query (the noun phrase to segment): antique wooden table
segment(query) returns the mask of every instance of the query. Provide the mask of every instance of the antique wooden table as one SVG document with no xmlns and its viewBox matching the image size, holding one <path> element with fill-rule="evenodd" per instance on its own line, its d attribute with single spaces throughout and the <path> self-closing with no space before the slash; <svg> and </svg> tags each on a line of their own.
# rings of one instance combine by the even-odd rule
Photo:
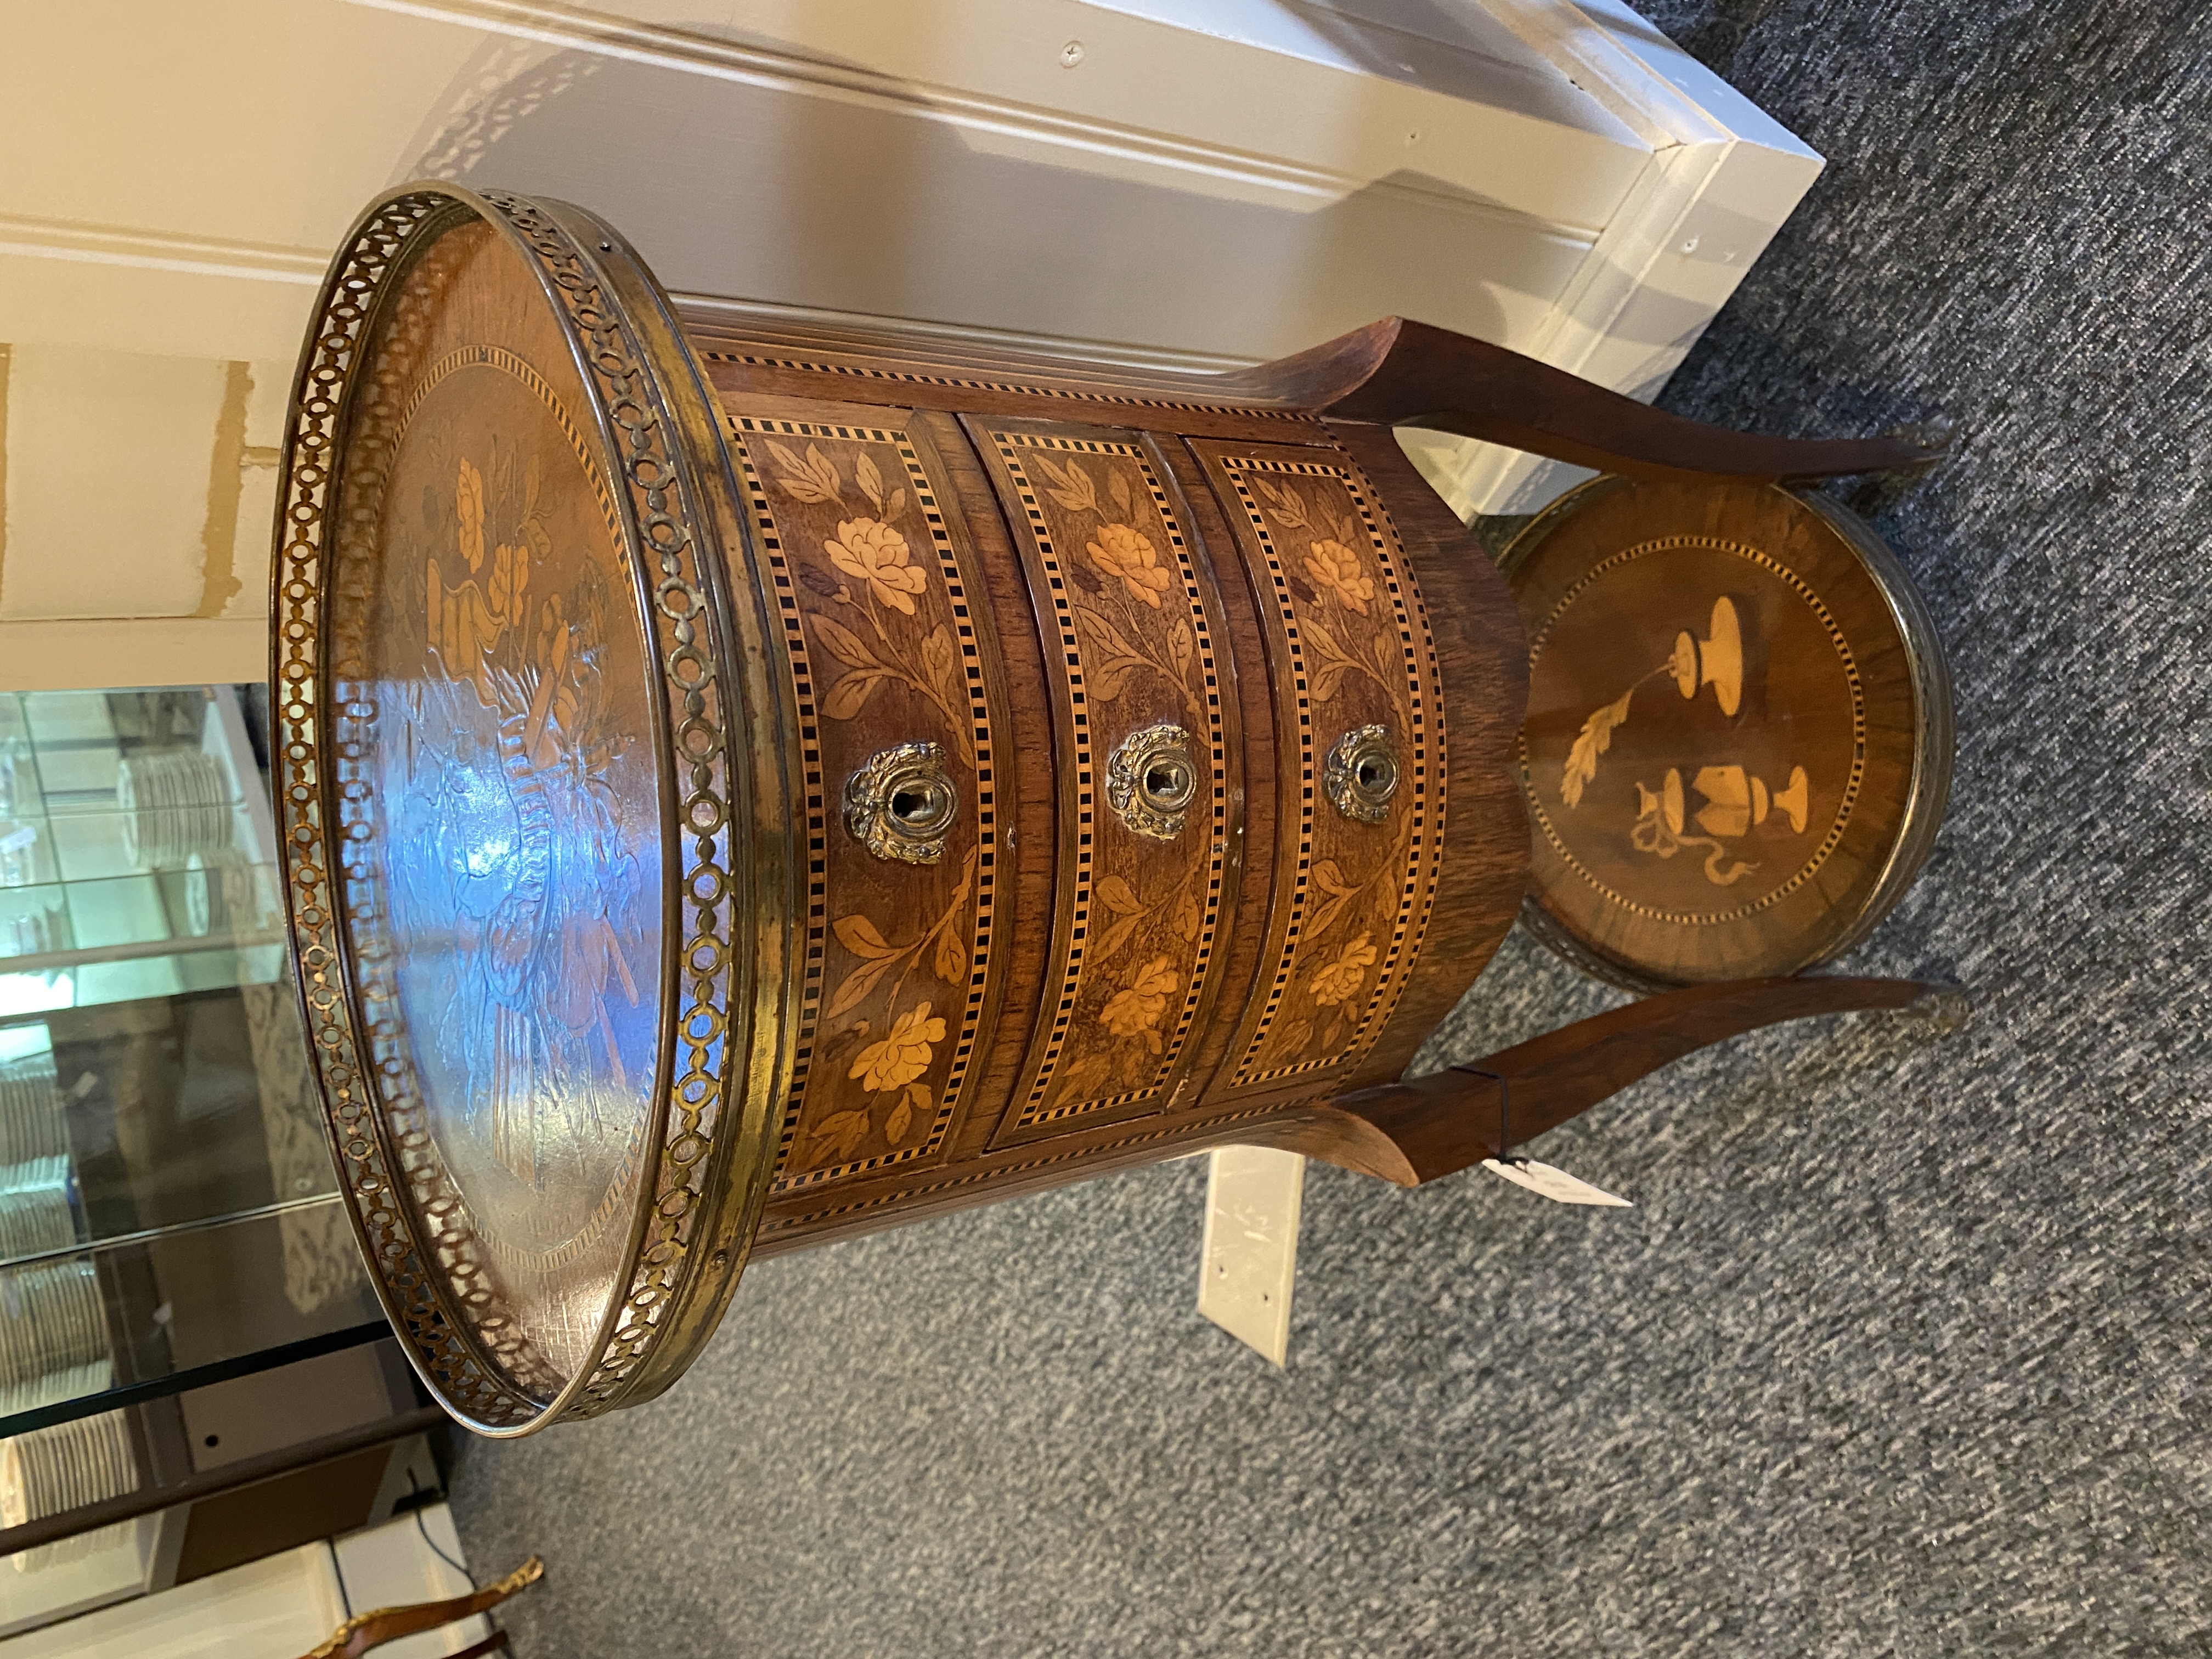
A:
<svg viewBox="0 0 2212 1659">
<path fill-rule="evenodd" d="M 1698 507 L 1794 478 L 1914 464 L 1923 453 L 1896 441 L 1801 443 L 1724 433 L 1662 415 L 1482 343 L 1395 320 L 1235 378 L 1148 377 L 1055 361 L 965 354 L 917 336 L 730 329 L 676 309 L 612 228 L 574 207 L 426 183 L 374 204 L 335 261 L 298 374 L 273 574 L 276 770 L 302 1005 L 351 1211 L 404 1345 L 441 1401 L 479 1431 L 507 1435 L 648 1398 L 672 1382 L 715 1325 L 748 1258 L 1231 1140 L 1285 1146 L 1410 1184 L 1504 1152 L 1689 1048 L 1776 1018 L 1914 1001 L 1927 988 L 1904 981 L 1772 977 L 1823 957 L 1893 894 L 1942 788 L 1911 749 L 1843 805 L 1762 750 L 1739 788 L 1716 730 L 1694 733 L 1701 766 L 1635 742 L 1731 668 L 1704 590 L 1668 592 L 1657 647 L 1577 639 L 1595 665 L 1553 699 L 1577 720 L 1656 673 L 1592 794 L 1618 837 L 1629 784 L 1655 794 L 1659 824 L 1844 823 L 1881 876 L 1747 946 L 1668 967 L 1611 938 L 1592 948 L 1676 990 L 1442 1077 L 1400 1081 L 1411 1056 L 1491 957 L 1529 890 L 1530 777 L 1559 764 L 1557 720 L 1531 725 L 1535 771 L 1521 757 L 1531 648 L 1508 583 L 1400 453 L 1390 423 L 1413 421 L 1580 461 Z"/>
</svg>

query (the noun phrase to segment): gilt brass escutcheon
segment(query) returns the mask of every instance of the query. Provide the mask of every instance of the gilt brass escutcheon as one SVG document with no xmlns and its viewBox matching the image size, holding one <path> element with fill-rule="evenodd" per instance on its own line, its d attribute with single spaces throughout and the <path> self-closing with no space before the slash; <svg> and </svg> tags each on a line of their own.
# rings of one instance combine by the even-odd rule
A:
<svg viewBox="0 0 2212 1659">
<path fill-rule="evenodd" d="M 1190 756 L 1188 732 L 1173 723 L 1160 723 L 1131 732 L 1113 750 L 1108 764 L 1108 799 L 1125 826 L 1137 835 L 1169 842 L 1180 835 L 1197 788 L 1196 772 Z"/>
<path fill-rule="evenodd" d="M 1378 724 L 1359 726 L 1344 733 L 1330 750 L 1324 767 L 1324 791 L 1342 816 L 1360 823 L 1378 823 L 1385 819 L 1400 781 L 1400 764 L 1389 728 Z"/>
<path fill-rule="evenodd" d="M 933 742 L 909 742 L 876 752 L 846 780 L 843 794 L 847 830 L 877 858 L 913 864 L 934 864 L 941 859 L 959 805 L 958 792 L 944 769 L 942 748 Z"/>
</svg>

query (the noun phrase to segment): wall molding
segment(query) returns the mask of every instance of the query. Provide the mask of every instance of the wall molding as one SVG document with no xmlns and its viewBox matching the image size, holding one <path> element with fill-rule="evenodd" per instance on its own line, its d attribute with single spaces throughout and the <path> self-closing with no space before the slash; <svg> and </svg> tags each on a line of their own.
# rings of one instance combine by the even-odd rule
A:
<svg viewBox="0 0 2212 1659">
<path fill-rule="evenodd" d="M 327 251 L 167 233 L 141 228 L 0 214 L 0 253 L 201 275 L 319 286 L 331 258 Z"/>
<path fill-rule="evenodd" d="M 1553 306 L 1543 331 L 1516 348 L 1552 365 L 1646 402 L 1656 397 L 1824 167 L 1825 159 L 1619 0 L 1480 0 L 1486 9 L 1652 146 L 1651 158 Z M 1533 513 L 1590 474 L 1587 471 L 1445 434 L 1408 434 L 1407 451 L 1431 483 L 1462 515 Z"/>
<path fill-rule="evenodd" d="M 1277 196 L 1291 195 L 1324 207 L 1355 193 L 1378 195 L 1524 228 L 1540 226 L 1552 234 L 1572 233 L 1555 222 L 1477 198 L 1442 180 L 1428 185 L 1417 175 L 1375 176 L 1304 163 L 829 61 L 797 52 L 742 45 L 684 30 L 543 0 L 347 0 L 347 3 L 645 65 L 908 116 L 994 139 L 1012 139 L 1206 179 Z"/>
</svg>

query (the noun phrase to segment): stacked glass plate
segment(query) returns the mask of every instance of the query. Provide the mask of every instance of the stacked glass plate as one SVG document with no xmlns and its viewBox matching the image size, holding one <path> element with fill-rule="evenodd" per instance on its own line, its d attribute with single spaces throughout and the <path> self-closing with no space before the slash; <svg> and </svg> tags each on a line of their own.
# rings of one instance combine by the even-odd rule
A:
<svg viewBox="0 0 2212 1659">
<path fill-rule="evenodd" d="M 0 1522 L 9 1527 L 136 1492 L 141 1481 L 124 1411 L 118 1410 L 69 1422 L 0 1442 Z M 126 1522 L 15 1554 L 11 1559 L 19 1571 L 36 1571 L 117 1547 L 131 1536 L 132 1523 Z"/>
<path fill-rule="evenodd" d="M 15 1259 L 64 1248 L 76 1242 L 76 1232 L 70 1197 L 67 1159 L 53 1155 L 0 1168 L 0 1259 Z"/>
<path fill-rule="evenodd" d="M 122 760 L 117 790 L 125 851 L 140 869 L 172 869 L 183 867 L 193 854 L 215 854 L 234 843 L 234 830 L 228 773 L 219 759 L 198 750 L 179 748 L 139 752 Z"/>
<path fill-rule="evenodd" d="M 47 1053 L 0 1063 L 0 1165 L 15 1165 L 64 1155 L 68 1152 L 62 1101 L 52 1055 Z"/>
<path fill-rule="evenodd" d="M 109 1386 L 112 1376 L 112 1354 L 96 1273 L 90 1259 L 82 1257 L 0 1270 L 0 1412 L 13 1413 L 74 1398 Z"/>
</svg>

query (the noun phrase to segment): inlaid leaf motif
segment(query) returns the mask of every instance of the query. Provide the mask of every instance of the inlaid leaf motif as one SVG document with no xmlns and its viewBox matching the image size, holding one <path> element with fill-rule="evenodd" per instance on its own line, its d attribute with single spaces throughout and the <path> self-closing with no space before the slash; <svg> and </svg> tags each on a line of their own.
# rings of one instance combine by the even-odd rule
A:
<svg viewBox="0 0 2212 1659">
<path fill-rule="evenodd" d="M 1109 472 L 1109 495 L 1121 516 L 1125 520 L 1130 516 L 1132 510 L 1132 494 L 1127 477 L 1118 469 Z"/>
<path fill-rule="evenodd" d="M 882 518 L 887 523 L 893 522 L 902 517 L 906 508 L 908 496 L 906 489 L 902 486 L 892 489 L 883 507 Z"/>
<path fill-rule="evenodd" d="M 823 700 L 823 713 L 826 718 L 842 720 L 855 717 L 882 683 L 894 677 L 892 670 L 854 672 L 840 678 Z"/>
<path fill-rule="evenodd" d="M 855 463 L 855 477 L 860 489 L 881 515 L 884 503 L 884 498 L 881 475 L 874 459 L 864 450 Z"/>
<path fill-rule="evenodd" d="M 1350 514 L 1338 516 L 1336 520 L 1337 539 L 1348 546 L 1356 544 L 1358 538 L 1358 528 L 1355 520 Z"/>
<path fill-rule="evenodd" d="M 1097 896 L 1117 915 L 1142 915 L 1146 908 L 1137 898 L 1126 880 L 1118 874 L 1109 874 L 1098 882 L 1095 890 Z"/>
<path fill-rule="evenodd" d="M 456 492 L 456 502 L 459 525 L 459 549 L 471 573 L 480 569 L 484 556 L 484 489 L 480 471 L 465 456 L 459 459 Z"/>
<path fill-rule="evenodd" d="M 1285 486 L 1279 488 L 1264 477 L 1255 473 L 1252 475 L 1256 488 L 1273 509 L 1277 519 L 1285 528 L 1307 529 L 1311 527 L 1304 498 L 1295 490 Z"/>
<path fill-rule="evenodd" d="M 857 914 L 839 918 L 833 925 L 833 933 L 848 952 L 865 960 L 873 960 L 898 955 L 900 951 L 885 941 L 872 920 Z"/>
<path fill-rule="evenodd" d="M 1092 672 L 1088 681 L 1090 690 L 1095 700 L 1109 702 L 1118 698 L 1125 688 L 1128 676 L 1136 668 L 1143 665 L 1140 660 L 1127 659 L 1115 659 Z"/>
<path fill-rule="evenodd" d="M 1102 962 L 1115 955 L 1125 943 L 1142 919 L 1140 915 L 1129 915 L 1118 920 L 1101 938 L 1091 955 L 1092 962 Z"/>
<path fill-rule="evenodd" d="M 886 666 L 871 647 L 854 631 L 832 617 L 818 614 L 809 617 L 817 638 L 834 658 L 849 666 L 860 669 L 880 668 Z"/>
<path fill-rule="evenodd" d="M 1613 730 L 1627 718 L 1634 690 L 1633 687 L 1613 702 L 1593 713 L 1583 723 L 1563 769 L 1560 790 L 1563 801 L 1570 808 L 1578 805 L 1586 785 L 1595 777 L 1598 757 L 1608 749 Z"/>
<path fill-rule="evenodd" d="M 803 459 L 787 446 L 771 440 L 767 446 L 777 462 L 786 470 L 778 477 L 779 484 L 795 499 L 804 502 L 842 501 L 842 483 L 835 465 L 823 456 L 817 445 L 810 444 Z"/>
<path fill-rule="evenodd" d="M 848 1110 L 831 1115 L 817 1126 L 808 1137 L 811 1148 L 817 1152 L 826 1145 L 836 1158 L 848 1158 L 866 1139 L 869 1126 L 866 1111 Z"/>
<path fill-rule="evenodd" d="M 1177 933 L 1187 942 L 1195 942 L 1202 927 L 1202 914 L 1194 894 L 1186 890 L 1181 897 L 1176 913 L 1176 924 Z"/>
<path fill-rule="evenodd" d="M 933 1103 L 931 1093 L 926 1086 L 919 1083 L 908 1084 L 887 1116 L 884 1130 L 885 1139 L 894 1146 L 902 1145 L 915 1113 L 927 1114 Z"/>
<path fill-rule="evenodd" d="M 925 671 L 942 697 L 950 702 L 958 654 L 949 625 L 941 623 L 923 641 L 921 653 Z"/>
<path fill-rule="evenodd" d="M 1079 612 L 1106 646 L 1108 655 L 1089 670 L 1088 678 L 1089 689 L 1099 700 L 1111 702 L 1119 696 L 1130 672 L 1150 665 L 1149 660 L 1104 612 L 1088 607 L 1077 607 Z"/>
<path fill-rule="evenodd" d="M 949 927 L 939 933 L 935 948 L 933 965 L 937 976 L 947 983 L 957 987 L 964 982 L 968 974 L 968 963 L 964 940 L 959 933 Z"/>
<path fill-rule="evenodd" d="M 1062 507 L 1071 511 L 1099 511 L 1095 483 L 1079 462 L 1071 461 L 1064 465 L 1054 461 L 1049 455 L 1040 453 L 1037 458 L 1042 467 L 1057 488 L 1048 488 L 1047 493 Z"/>
<path fill-rule="evenodd" d="M 1304 935 L 1309 939 L 1320 936 L 1333 925 L 1358 891 L 1346 882 L 1340 866 L 1332 860 L 1322 860 L 1316 864 L 1310 876 L 1316 888 L 1327 897 L 1316 909 Z"/>
<path fill-rule="evenodd" d="M 1316 702 L 1331 700 L 1345 673 L 1357 665 L 1332 633 L 1315 619 L 1304 618 L 1301 623 L 1301 635 L 1314 649 L 1321 662 L 1311 681 L 1311 695 Z"/>
<path fill-rule="evenodd" d="M 1090 960 L 1097 963 L 1111 957 L 1123 945 L 1150 908 L 1142 904 L 1122 877 L 1110 873 L 1100 880 L 1094 890 L 1097 897 L 1105 908 L 1118 918 L 1097 940 L 1090 953 Z"/>
<path fill-rule="evenodd" d="M 1371 649 L 1387 687 L 1394 676 L 1401 672 L 1403 667 L 1404 650 L 1402 644 L 1387 633 L 1378 633 L 1371 641 Z"/>
<path fill-rule="evenodd" d="M 1168 641 L 1169 653 L 1179 676 L 1187 677 L 1194 654 L 1194 635 L 1188 619 L 1178 621 L 1170 631 Z"/>
<path fill-rule="evenodd" d="M 1062 1070 L 1054 1096 L 1056 1105 L 1091 1096 L 1107 1080 L 1112 1070 L 1111 1056 L 1102 1054 L 1093 1054 L 1072 1062 Z"/>
<path fill-rule="evenodd" d="M 902 952 L 875 960 L 866 962 L 848 974 L 839 984 L 821 1018 L 824 1020 L 833 1020 L 851 1011 L 866 999 Z"/>
<path fill-rule="evenodd" d="M 799 562 L 797 566 L 797 579 L 802 586 L 819 597 L 834 600 L 842 586 L 834 579 L 811 564 Z"/>
<path fill-rule="evenodd" d="M 1280 1028 L 1278 1040 L 1284 1050 L 1291 1053 L 1302 1053 L 1310 1042 L 1313 1033 L 1313 1028 L 1310 1021 L 1299 1018 Z"/>
</svg>

